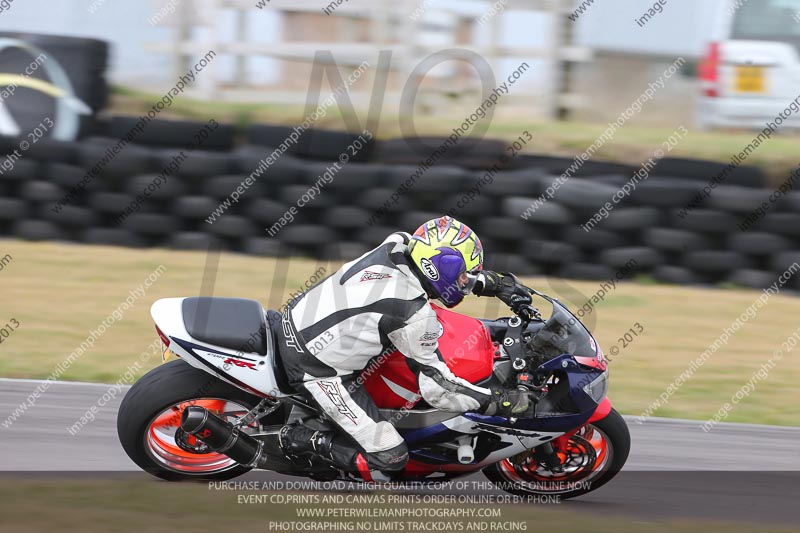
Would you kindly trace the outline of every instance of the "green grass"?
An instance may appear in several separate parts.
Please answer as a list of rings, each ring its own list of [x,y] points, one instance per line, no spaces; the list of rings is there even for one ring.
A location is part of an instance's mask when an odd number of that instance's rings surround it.
[[[606,129],[607,125],[588,122],[563,122],[545,121],[533,122],[523,116],[512,115],[500,110],[489,125],[486,136],[513,142],[527,129],[534,137],[534,141],[523,151],[571,158],[587,149]],[[161,115],[166,118],[185,118],[203,121],[213,118],[219,121],[244,126],[253,123],[265,123],[295,125],[305,117],[304,106],[203,101],[181,98]],[[637,166],[646,162],[667,138],[674,133],[673,128],[640,126],[634,122],[625,125],[616,132],[612,141],[606,143],[592,156],[595,161],[607,160],[627,163]],[[686,157],[728,162],[753,140],[757,132],[747,131],[725,131],[703,132],[693,130],[667,155],[671,157]],[[746,164],[759,166],[766,171],[776,186],[787,178],[787,171],[796,168],[800,163],[797,151],[798,133],[786,133],[774,136],[750,155]],[[150,109],[161,95],[123,88],[116,88],[110,112],[121,114],[140,114]],[[443,116],[420,113],[414,119],[415,129],[422,135],[451,135],[452,129],[463,123],[464,115]],[[396,114],[383,113],[378,136],[382,138],[401,137],[400,120]],[[347,129],[338,107],[333,105],[327,115],[316,122],[318,128]],[[356,110],[361,125],[366,125],[367,110]]]
[[[242,533],[281,531],[269,523],[287,521],[298,523],[299,527],[290,531],[318,531],[307,527],[317,519],[296,517],[300,505],[258,504],[239,504],[236,496],[254,492],[210,490],[207,484],[174,484],[149,480],[47,479],[6,478],[0,484],[0,523],[5,531],[20,533],[55,531],[67,533],[109,533],[135,531],[151,533],[173,533],[177,531],[203,532],[223,529]],[[446,531],[466,531],[469,523],[501,522],[517,531],[557,531],[565,533],[615,533],[623,531],[646,531],[656,533],[743,533],[752,531],[777,532],[795,530],[759,524],[727,523],[712,521],[690,521],[686,519],[643,519],[595,514],[582,506],[540,505],[496,506],[501,512],[500,518],[418,518],[381,520],[381,522],[400,522],[402,526],[380,531],[415,531],[413,521],[439,522],[448,520],[453,528]],[[356,531],[358,520],[351,518],[329,518],[330,522],[348,524]],[[471,504],[480,508],[496,508],[492,505]],[[377,530],[377,518],[371,530]],[[255,492],[264,496],[272,493]]]
[[[94,347],[72,364],[60,379],[114,382],[156,338],[149,312],[150,305],[158,298],[199,295],[203,280],[205,253],[149,250],[0,240],[0,255],[11,254],[15,259],[0,272],[0,285],[3,290],[0,325],[14,318],[22,325],[0,345],[0,376],[18,378],[45,378],[73,351],[161,264],[167,269],[158,281],[96,343]],[[620,284],[584,319],[608,355],[614,345],[620,350],[611,363],[611,399],[622,413],[641,414],[690,363],[696,358],[760,295],[760,291],[698,289],[630,282]],[[799,299],[778,294],[736,333],[655,415],[705,420],[710,417],[742,387],[788,336],[798,328]],[[289,266],[274,259],[222,254],[214,294],[258,299],[267,307],[278,308],[320,265],[311,260],[293,259]],[[800,363],[796,353],[790,352],[750,396],[735,407],[727,421],[800,426],[800,414],[793,402],[800,377]],[[559,297],[573,308],[581,307],[598,289],[598,283],[531,278],[526,281],[543,292]],[[458,311],[476,316],[496,317],[508,314],[495,299],[469,297]],[[619,340],[638,321],[645,330],[625,349]],[[284,284],[274,285],[276,266],[287,273]],[[139,376],[158,362],[155,357],[138,372]],[[324,265],[331,273],[338,265]]]

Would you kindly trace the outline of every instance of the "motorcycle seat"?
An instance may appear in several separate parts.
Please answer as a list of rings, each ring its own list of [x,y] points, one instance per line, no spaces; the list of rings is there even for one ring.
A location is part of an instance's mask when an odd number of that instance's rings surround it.
[[[260,303],[254,300],[235,298],[191,297],[185,299],[182,304],[183,319],[187,331],[194,339],[214,345],[247,353],[256,353],[267,356],[268,350],[267,330],[264,310]]]

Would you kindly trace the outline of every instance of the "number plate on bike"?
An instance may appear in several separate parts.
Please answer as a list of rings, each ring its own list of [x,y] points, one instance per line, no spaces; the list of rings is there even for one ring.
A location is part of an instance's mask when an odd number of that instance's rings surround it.
[[[175,355],[169,348],[163,347],[162,350],[162,364],[167,362],[172,359],[176,357]]]

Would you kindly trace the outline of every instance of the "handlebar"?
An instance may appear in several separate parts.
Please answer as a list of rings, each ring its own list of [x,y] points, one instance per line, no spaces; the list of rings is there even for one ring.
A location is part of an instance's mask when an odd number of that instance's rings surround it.
[[[528,321],[537,320],[541,320],[541,315],[538,309],[530,305],[527,305],[520,307],[518,314],[521,318]]]

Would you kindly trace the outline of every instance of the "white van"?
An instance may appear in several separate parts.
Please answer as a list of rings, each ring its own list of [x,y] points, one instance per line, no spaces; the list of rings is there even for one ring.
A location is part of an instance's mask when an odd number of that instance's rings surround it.
[[[698,112],[698,125],[702,128],[729,127],[761,129],[800,96],[800,0],[729,0],[721,5],[713,32],[714,38],[708,48],[707,54],[699,66],[698,75],[702,83],[702,92]],[[800,127],[800,113],[795,112],[780,127]]]

